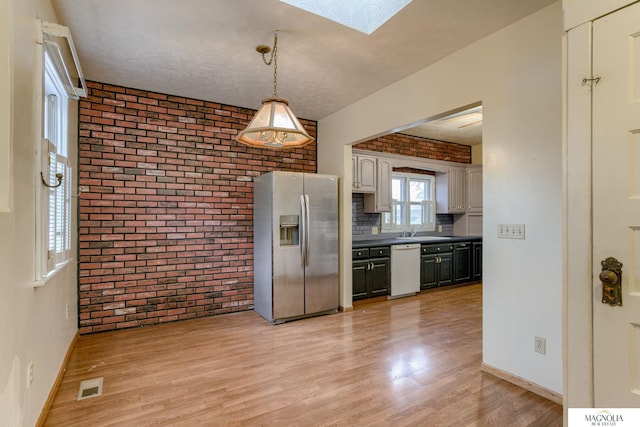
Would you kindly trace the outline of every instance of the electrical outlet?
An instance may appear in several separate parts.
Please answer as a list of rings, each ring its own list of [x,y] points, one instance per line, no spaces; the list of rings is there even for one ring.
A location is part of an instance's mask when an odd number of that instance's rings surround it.
[[[34,376],[34,362],[32,361],[30,362],[29,362],[27,366],[26,379],[26,388],[30,388],[33,382]]]
[[[438,225],[438,232],[442,232],[442,225]]]
[[[534,351],[541,354],[546,354],[546,340],[545,338],[536,336],[534,339]]]
[[[378,227],[374,226],[373,226],[371,230],[372,235],[374,235],[378,234]]]

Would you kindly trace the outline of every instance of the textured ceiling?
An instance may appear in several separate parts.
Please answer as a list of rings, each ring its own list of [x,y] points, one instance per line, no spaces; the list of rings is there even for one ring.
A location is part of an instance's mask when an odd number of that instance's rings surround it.
[[[276,0],[52,0],[60,23],[70,27],[86,79],[256,109],[262,99],[272,96],[273,69],[265,65],[254,47],[260,44],[273,45],[273,30],[278,29],[278,95],[289,100],[293,112],[301,118],[318,120],[382,88],[427,66],[461,48],[555,1],[552,0],[414,0],[370,36]]]

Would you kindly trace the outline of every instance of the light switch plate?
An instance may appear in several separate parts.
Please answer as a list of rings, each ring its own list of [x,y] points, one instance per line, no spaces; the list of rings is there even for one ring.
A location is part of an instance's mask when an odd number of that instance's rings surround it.
[[[525,224],[498,224],[497,231],[497,237],[504,239],[520,239],[525,240]]]

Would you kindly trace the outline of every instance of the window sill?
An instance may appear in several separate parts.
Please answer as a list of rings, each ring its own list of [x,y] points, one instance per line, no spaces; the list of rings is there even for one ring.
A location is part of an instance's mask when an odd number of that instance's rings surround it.
[[[33,287],[37,288],[39,287],[43,287],[59,273],[73,263],[74,259],[72,258],[57,265],[54,270],[50,272],[43,278],[35,281]]]

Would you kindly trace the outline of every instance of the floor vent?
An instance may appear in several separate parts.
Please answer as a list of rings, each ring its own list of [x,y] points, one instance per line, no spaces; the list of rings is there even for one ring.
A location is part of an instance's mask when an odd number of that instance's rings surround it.
[[[99,396],[102,395],[103,381],[103,377],[86,380],[81,382],[77,398],[78,401]]]

